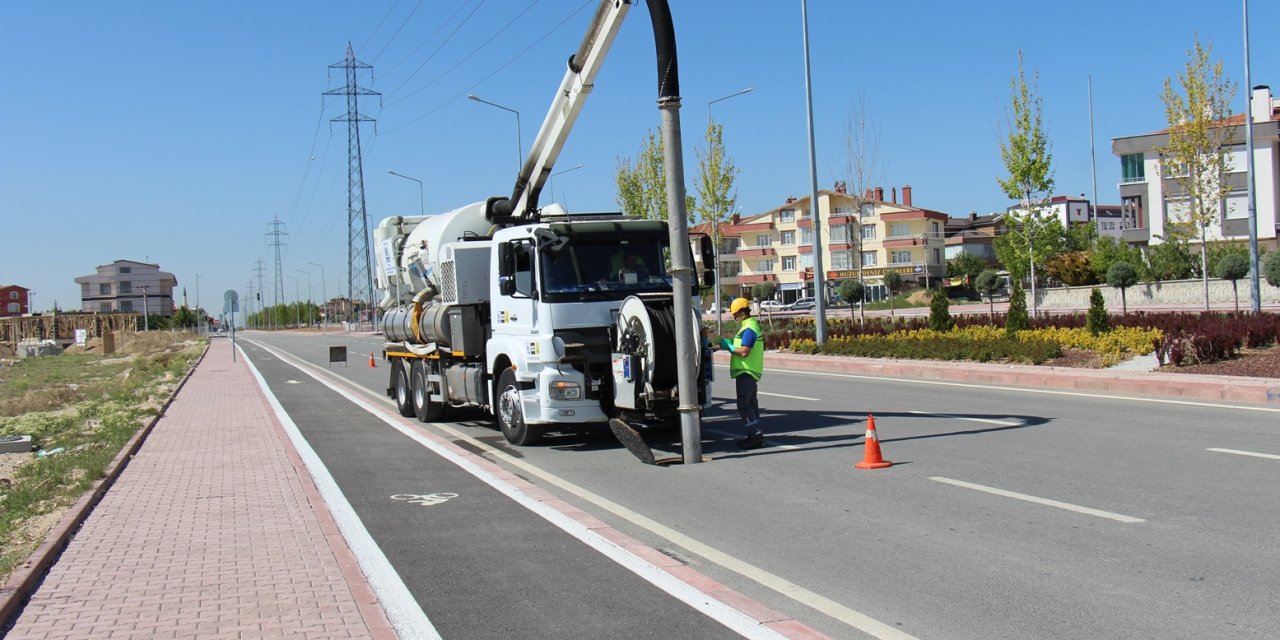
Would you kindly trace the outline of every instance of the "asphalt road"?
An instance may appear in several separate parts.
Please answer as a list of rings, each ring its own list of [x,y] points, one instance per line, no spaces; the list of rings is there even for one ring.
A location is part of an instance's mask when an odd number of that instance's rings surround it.
[[[577,507],[764,604],[834,637],[1013,638],[1271,638],[1280,624],[1280,523],[1274,493],[1280,473],[1280,410],[1151,400],[769,370],[760,388],[770,448],[740,454],[732,444],[740,429],[732,411],[732,387],[723,368],[717,370],[714,403],[704,418],[704,464],[667,468],[639,465],[608,433],[556,435],[540,446],[512,449],[486,418],[433,426],[433,431],[484,454]],[[369,529],[408,548],[450,546],[446,562],[475,567],[503,567],[506,559],[520,556],[521,573],[506,581],[519,593],[546,572],[573,566],[566,588],[580,582],[589,596],[603,597],[588,568],[579,580],[578,565],[606,559],[568,543],[572,560],[540,548],[513,554],[507,545],[526,536],[482,535],[450,538],[432,523],[379,515],[370,510]],[[410,451],[394,438],[383,443],[379,425],[369,425],[354,439],[338,425],[316,433],[316,441],[338,467],[349,466],[345,482],[371,503],[418,480],[454,474],[427,452]],[[389,367],[367,368],[368,354],[381,351],[379,337],[248,333],[240,336],[283,350],[383,396]],[[285,403],[300,424],[332,422],[338,407],[319,390]],[[868,414],[874,414],[884,454],[895,466],[877,471],[856,470]],[[510,511],[497,496],[458,506],[454,528]],[[591,606],[562,610],[570,629],[614,613]],[[705,620],[696,615],[676,618],[682,607],[671,606],[655,614],[667,631]],[[299,372],[282,362],[261,366],[274,391]],[[350,365],[327,366],[328,345],[348,345]],[[389,551],[393,563],[410,583],[421,565]],[[678,433],[656,435],[655,448],[678,453]],[[636,583],[625,591],[660,603],[664,598]],[[483,580],[478,572],[458,571],[457,584]],[[710,625],[707,636],[678,632],[677,637],[713,637],[725,629]],[[249,351],[256,365],[267,354]]]

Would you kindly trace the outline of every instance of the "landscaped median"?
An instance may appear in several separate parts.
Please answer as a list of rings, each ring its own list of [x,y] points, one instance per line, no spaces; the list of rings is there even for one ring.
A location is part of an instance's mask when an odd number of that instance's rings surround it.
[[[124,335],[118,338],[119,351],[109,356],[76,347],[61,355],[0,361],[0,436],[30,436],[34,452],[0,454],[0,586],[31,554],[71,507],[100,480],[131,439],[159,414],[206,347],[207,342],[185,333],[154,332]]]

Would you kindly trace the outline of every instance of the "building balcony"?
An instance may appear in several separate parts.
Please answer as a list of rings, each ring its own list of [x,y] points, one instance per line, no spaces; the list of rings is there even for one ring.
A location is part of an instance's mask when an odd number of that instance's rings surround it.
[[[745,232],[752,232],[771,231],[775,229],[774,223],[767,221],[762,222],[746,223],[728,226],[725,232],[726,235],[740,236]]]
[[[739,258],[771,257],[776,255],[776,250],[772,247],[745,247],[737,250],[735,255]]]
[[[889,249],[920,246],[927,246],[927,239],[923,238],[916,236],[899,236],[886,238],[882,244],[884,248]]]
[[[1121,179],[1119,184],[1123,185],[1126,184],[1131,184],[1144,183],[1147,181],[1145,176],[1133,176],[1129,177],[1125,177]]]
[[[1121,239],[1126,243],[1137,243],[1144,244],[1149,243],[1150,237],[1150,229],[1143,227],[1141,228],[1131,228],[1121,230]]]
[[[737,283],[741,285],[750,285],[768,282],[775,283],[779,281],[777,275],[770,273],[762,274],[739,274],[737,277]]]

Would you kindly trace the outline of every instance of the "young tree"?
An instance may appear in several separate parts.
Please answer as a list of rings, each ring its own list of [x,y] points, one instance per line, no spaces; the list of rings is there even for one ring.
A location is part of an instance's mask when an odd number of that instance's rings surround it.
[[[850,279],[841,281],[838,290],[838,294],[842,300],[850,305],[850,315],[852,320],[855,305],[861,310],[865,296],[865,286],[861,281]]]
[[[879,163],[880,129],[874,122],[866,102],[865,93],[860,91],[856,100],[850,106],[845,124],[845,176],[847,193],[851,197],[858,220],[862,219],[863,208],[868,202],[865,194],[880,177]],[[854,257],[858,270],[858,281],[865,286],[863,275],[861,224],[856,224],[849,237],[854,243]],[[865,323],[865,309],[859,306],[860,322]]]
[[[1239,312],[1237,281],[1247,275],[1250,270],[1249,258],[1237,253],[1232,253],[1223,257],[1216,266],[1215,274],[1218,278],[1230,281],[1232,285],[1235,311]]]
[[[1146,257],[1150,278],[1156,282],[1187,279],[1195,275],[1197,270],[1194,258],[1191,253],[1188,239],[1184,233],[1175,228],[1163,238],[1163,242],[1148,247]]]
[[[1105,282],[1111,265],[1117,262],[1127,262],[1137,273],[1140,280],[1147,281],[1152,281],[1141,249],[1127,244],[1109,236],[1099,236],[1096,241],[1093,248],[1089,253],[1090,266],[1095,275],[1095,280],[1099,282]]]
[[[1197,38],[1187,60],[1184,71],[1178,75],[1178,89],[1174,87],[1172,79],[1166,79],[1161,97],[1170,129],[1168,145],[1159,150],[1159,165],[1163,179],[1175,183],[1183,195],[1170,203],[1171,216],[1191,230],[1200,243],[1201,257],[1200,273],[1203,281],[1205,309],[1209,309],[1207,235],[1208,227],[1217,221],[1219,210],[1232,188],[1225,178],[1230,170],[1228,144],[1234,127],[1227,126],[1226,121],[1231,115],[1231,103],[1236,87],[1224,74],[1221,62],[1210,62],[1211,44],[1203,47]]]
[[[982,294],[987,296],[989,303],[989,317],[994,319],[994,295],[1000,284],[998,273],[993,269],[986,269],[979,274],[975,281],[975,288]]]
[[[962,251],[954,258],[948,261],[946,265],[946,272],[948,277],[965,277],[970,285],[976,280],[977,276],[989,267],[986,260],[966,251]]]
[[[950,303],[943,287],[931,291],[929,324],[930,329],[941,332],[950,331],[955,325],[955,321],[949,312]]]
[[[756,283],[752,288],[752,296],[755,301],[773,300],[776,293],[776,286],[770,282]],[[767,314],[769,321],[772,327],[772,311],[770,310]]]
[[[669,217],[667,208],[665,172],[662,137],[660,132],[656,133],[651,130],[643,142],[634,162],[628,158],[618,159],[615,181],[618,188],[617,200],[623,214],[654,220],[665,220]]]
[[[1273,286],[1280,287],[1280,252],[1269,254],[1266,260],[1263,272],[1266,281]]]
[[[716,257],[716,283],[714,299],[719,299],[719,257],[721,249],[720,227],[736,206],[735,182],[739,170],[725,152],[723,141],[723,125],[710,123],[706,132],[707,150],[698,152],[698,162],[699,176],[697,181],[698,203],[696,209],[701,221],[709,224]]]
[[[1031,328],[1027,310],[1025,293],[1020,284],[1014,280],[1010,296],[1010,301],[1006,319],[1006,334],[1012,336],[1019,332]]]
[[[1127,316],[1127,310],[1126,289],[1137,283],[1138,279],[1136,271],[1128,262],[1119,261],[1112,264],[1107,272],[1106,278],[1109,285],[1120,290],[1122,297],[1122,314]]]
[[[902,284],[902,279],[900,274],[894,269],[889,269],[883,275],[883,283],[887,289],[889,298],[891,316],[894,316],[894,297],[895,293]]]
[[[1086,317],[1086,327],[1090,334],[1096,336],[1109,330],[1109,321],[1102,293],[1099,288],[1095,287],[1091,289],[1090,303],[1090,307]]]
[[[1021,233],[1025,244],[1031,285],[1032,309],[1036,311],[1036,260],[1041,257],[1038,242],[1043,235],[1036,231],[1044,222],[1039,216],[1045,198],[1051,193],[1054,185],[1049,144],[1043,128],[1043,100],[1027,82],[1025,77],[1023,53],[1018,51],[1018,75],[1011,80],[1011,108],[1008,116],[1009,130],[1006,141],[1001,142],[1001,155],[1009,176],[997,180],[1006,196],[1020,203],[1023,212],[1011,215],[1010,233]],[[1001,255],[1001,260],[1010,273],[1014,273],[1014,265]],[[1056,238],[1060,241],[1062,237],[1060,228]],[[1038,80],[1038,71],[1032,80]]]

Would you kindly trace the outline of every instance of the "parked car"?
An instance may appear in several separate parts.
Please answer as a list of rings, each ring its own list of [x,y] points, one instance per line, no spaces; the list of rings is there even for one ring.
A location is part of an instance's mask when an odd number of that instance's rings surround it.
[[[758,303],[761,311],[783,311],[787,309],[787,305],[777,301],[771,300],[765,300]]]
[[[816,309],[816,300],[812,297],[801,297],[786,307],[787,310],[796,311],[806,311]]]

